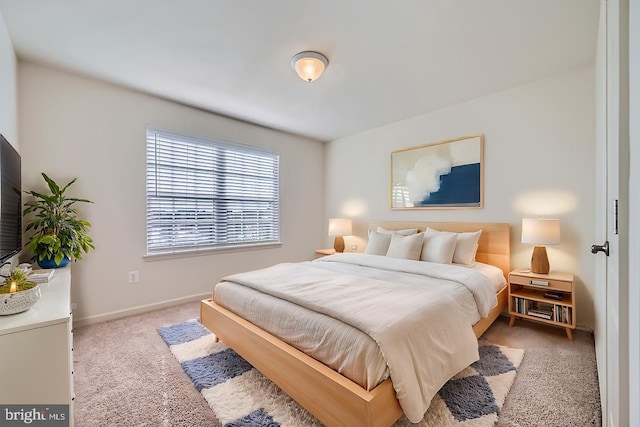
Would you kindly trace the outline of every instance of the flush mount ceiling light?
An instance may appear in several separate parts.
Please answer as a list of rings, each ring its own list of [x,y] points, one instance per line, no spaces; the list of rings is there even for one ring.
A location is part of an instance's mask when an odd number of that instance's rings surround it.
[[[328,65],[328,59],[323,55],[317,52],[311,51],[304,51],[306,52],[301,52],[293,56],[291,60],[291,65],[300,78],[308,82],[311,82],[319,78],[322,74],[324,70]]]

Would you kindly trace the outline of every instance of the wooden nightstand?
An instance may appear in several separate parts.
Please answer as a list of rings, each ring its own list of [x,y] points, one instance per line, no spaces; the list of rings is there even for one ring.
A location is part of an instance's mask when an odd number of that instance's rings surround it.
[[[573,340],[572,330],[576,328],[575,294],[574,289],[574,273],[569,273],[552,271],[548,274],[538,274],[519,270],[509,273],[509,302],[510,326],[513,326],[517,318],[531,320],[565,328],[569,341]]]
[[[331,255],[335,254],[335,249],[331,248],[326,248],[328,249],[319,249],[315,251],[315,255],[316,259],[319,258],[329,255]]]

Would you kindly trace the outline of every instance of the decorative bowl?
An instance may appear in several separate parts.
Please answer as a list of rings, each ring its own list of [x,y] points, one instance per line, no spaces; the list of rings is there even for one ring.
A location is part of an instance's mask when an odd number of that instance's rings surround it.
[[[0,315],[8,315],[22,312],[27,310],[39,300],[41,296],[41,291],[40,287],[36,285],[36,286],[27,290],[12,293],[0,294]]]

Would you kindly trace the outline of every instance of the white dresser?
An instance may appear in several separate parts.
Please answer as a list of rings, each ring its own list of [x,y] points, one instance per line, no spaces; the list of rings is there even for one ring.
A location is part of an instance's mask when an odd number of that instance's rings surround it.
[[[40,284],[42,294],[41,299],[25,312],[0,317],[0,359],[2,366],[2,379],[0,383],[0,404],[60,404],[69,405],[69,425],[73,425],[73,396],[72,317],[70,307],[70,267],[57,269],[49,283]]]

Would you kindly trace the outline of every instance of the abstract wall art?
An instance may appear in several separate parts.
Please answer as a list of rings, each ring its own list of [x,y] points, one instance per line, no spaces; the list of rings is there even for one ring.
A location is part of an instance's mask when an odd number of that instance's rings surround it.
[[[446,140],[421,146],[398,150],[391,153],[391,209],[440,209],[463,208],[483,208],[483,152],[484,138],[482,134]]]

